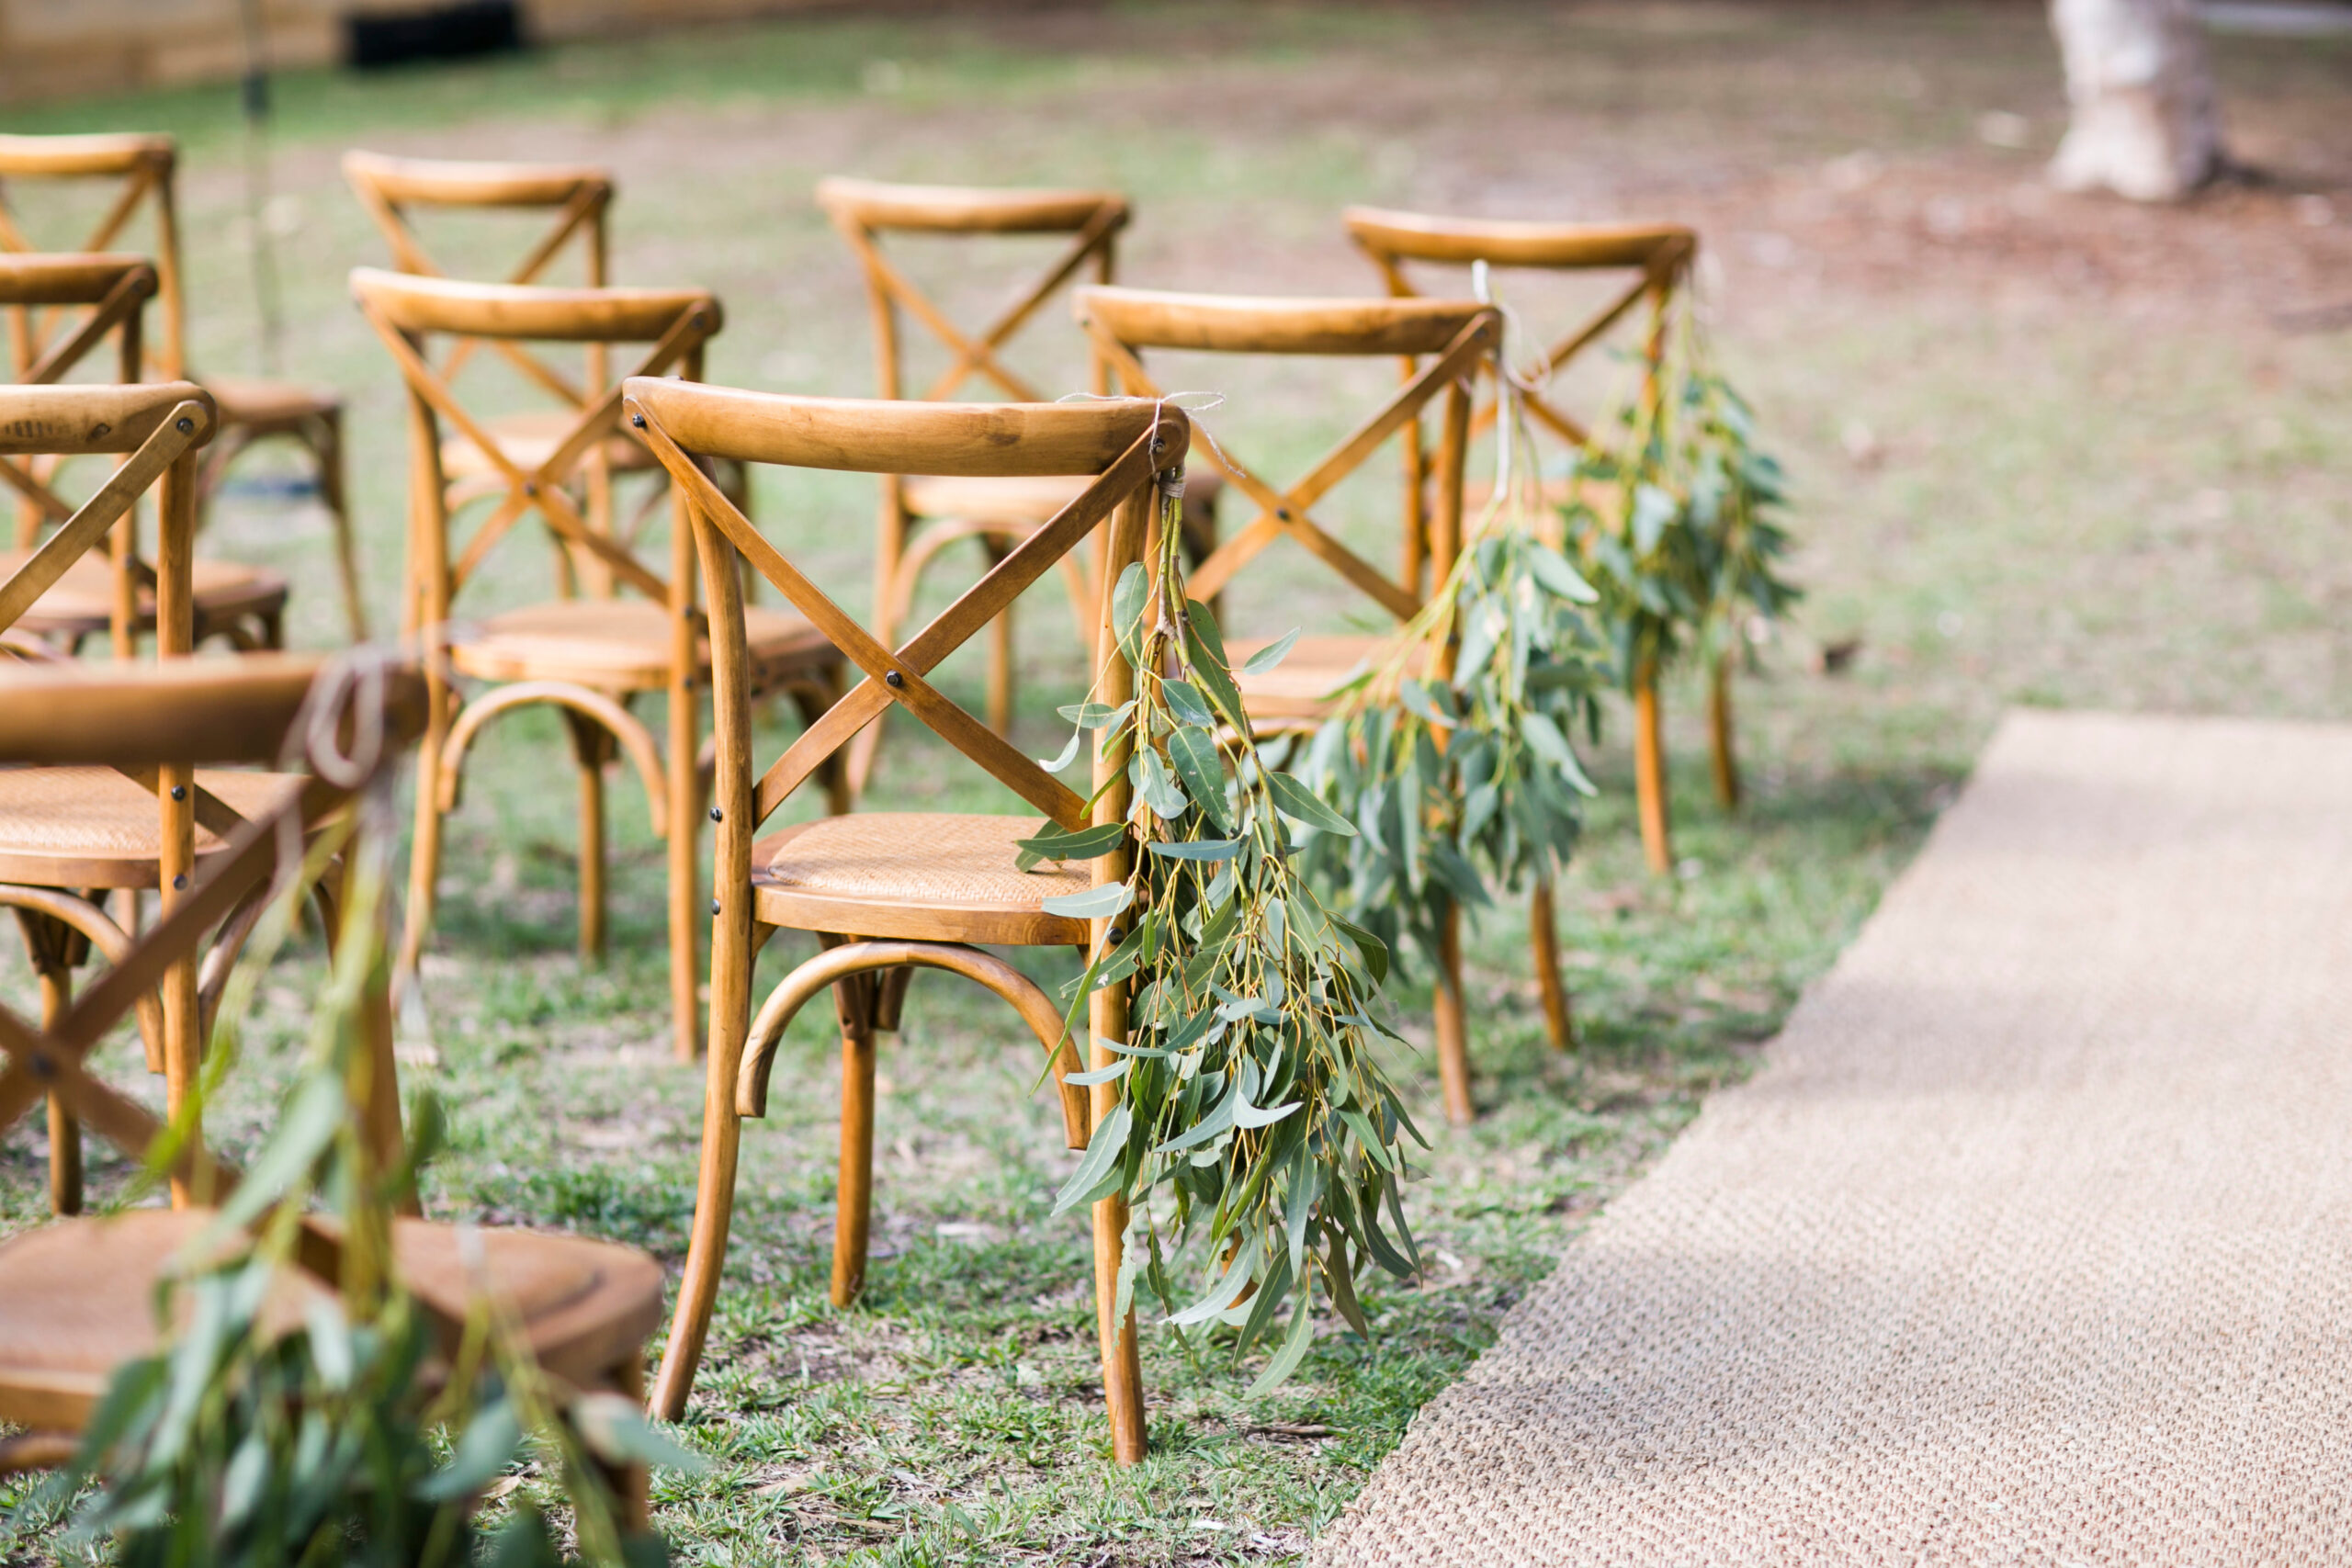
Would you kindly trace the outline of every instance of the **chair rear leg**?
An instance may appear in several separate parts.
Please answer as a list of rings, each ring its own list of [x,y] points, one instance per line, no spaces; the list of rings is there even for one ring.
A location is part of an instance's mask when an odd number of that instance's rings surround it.
[[[341,586],[351,637],[356,643],[368,640],[368,630],[356,559],[356,547],[348,508],[340,408],[322,412],[302,436],[317,461],[320,499],[328,511],[334,534]]]
[[[43,1031],[55,1029],[71,1008],[74,967],[87,958],[89,941],[62,922],[32,909],[16,910],[28,954],[40,976]],[[47,1104],[52,1213],[62,1218],[83,1212],[85,1190],[81,1126],[64,1100],[52,1092]]]
[[[857,975],[836,984],[835,995],[842,1023],[842,1103],[834,1250],[830,1298],[838,1308],[853,1305],[864,1290],[870,1233],[872,1190],[876,1063],[874,1020],[875,979],[871,975]]]
[[[583,961],[597,962],[605,957],[607,941],[607,893],[605,794],[605,769],[616,751],[611,735],[594,719],[567,708],[562,711],[571,734],[579,777],[579,949]]]
[[[989,625],[986,707],[989,728],[999,736],[1009,736],[1012,722],[1014,700],[1014,610],[1009,604]],[[988,545],[991,570],[1011,553],[992,538]]]
[[[1465,1126],[1476,1117],[1471,1093],[1460,945],[1460,905],[1449,900],[1441,918],[1439,953],[1433,996],[1434,1031],[1445,1109],[1450,1122]]]
[[[1126,1204],[1115,1196],[1097,1201],[1092,1209],[1095,1276],[1098,1315],[1098,1339],[1114,1461],[1123,1465],[1137,1463],[1145,1457],[1147,1447],[1146,1411],[1134,1308],[1131,1302],[1124,1314],[1118,1311],[1117,1283],[1128,1216]]]
[[[410,880],[397,973],[404,976],[415,976],[433,916],[444,829],[440,785],[442,762],[451,722],[452,694],[435,679],[429,694],[431,708],[427,730],[420,748],[415,773],[416,818],[411,851]]]
[[[1537,879],[1531,897],[1529,918],[1532,952],[1550,1043],[1556,1050],[1568,1053],[1576,1048],[1571,999],[1562,976],[1556,931],[1554,887],[1547,876]]]

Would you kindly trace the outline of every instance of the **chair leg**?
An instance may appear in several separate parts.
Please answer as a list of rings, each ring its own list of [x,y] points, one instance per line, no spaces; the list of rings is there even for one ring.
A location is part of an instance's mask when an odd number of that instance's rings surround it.
[[[1433,995],[1434,1030],[1443,1097],[1448,1120],[1454,1125],[1468,1125],[1474,1119],[1461,968],[1459,905],[1449,900],[1440,921],[1440,947]]]
[[[303,434],[316,459],[321,500],[329,513],[335,538],[342,590],[351,637],[356,643],[368,641],[368,630],[359,576],[355,538],[348,509],[342,431],[342,411],[334,408],[320,415],[313,427]]]
[[[1140,1462],[1147,1451],[1147,1420],[1135,1315],[1132,1302],[1124,1314],[1118,1312],[1117,1286],[1128,1215],[1126,1203],[1114,1196],[1097,1201],[1092,1208],[1092,1219],[1099,1347],[1114,1461],[1125,1466]]]
[[[642,1464],[610,1465],[599,1462],[598,1470],[612,1494],[618,1529],[625,1539],[643,1535],[650,1528],[650,1479],[648,1468]],[[644,1400],[645,1382],[640,1351],[611,1370],[606,1378],[614,1392],[640,1404]]]
[[[1713,781],[1718,804],[1728,812],[1736,812],[1741,804],[1742,789],[1736,752],[1732,702],[1733,656],[1728,649],[1717,655],[1711,671],[1709,717]]]
[[[1668,875],[1673,868],[1667,763],[1663,735],[1663,721],[1657,684],[1658,672],[1655,661],[1645,661],[1634,671],[1634,693],[1635,717],[1634,739],[1637,806],[1641,832],[1648,867],[1655,874]]]
[[[989,728],[998,736],[1009,736],[1012,722],[1014,700],[1014,610],[1010,604],[989,625],[986,706]],[[1009,553],[991,540],[989,547],[991,568],[1002,561]]]
[[[702,973],[700,932],[704,919],[697,918],[696,904],[701,895],[701,852],[706,806],[699,764],[698,695],[691,686],[675,682],[669,692],[667,869],[668,930],[674,1058],[690,1065],[701,1050],[701,1022],[697,989]]]
[[[862,975],[845,979],[835,987],[843,1017],[842,1042],[842,1102],[834,1249],[830,1298],[838,1308],[852,1305],[863,1292],[869,1244],[872,1190],[876,1061],[876,1042],[871,1018],[872,976]]]
[[[684,1416],[703,1349],[721,1277],[730,1227],[739,1160],[741,1120],[737,1109],[735,1078],[749,1010],[750,958],[730,965],[713,954],[711,1047],[707,1059],[706,1105],[694,1223],[667,1345],[654,1384],[650,1408],[660,1418],[674,1421]]]
[[[579,951],[584,962],[600,962],[605,954],[607,935],[606,840],[605,801],[605,769],[615,751],[611,736],[594,719],[567,708],[563,713],[571,734],[579,777]]]
[[[1566,1053],[1576,1049],[1571,1000],[1561,974],[1553,886],[1548,877],[1537,879],[1531,897],[1529,917],[1532,961],[1539,986],[1549,1041],[1555,1049]]]
[[[430,719],[420,749],[415,774],[416,818],[412,845],[410,881],[398,967],[401,976],[415,976],[433,915],[444,829],[439,784],[443,758],[451,722],[451,696],[447,687],[435,680],[429,693]]]
[[[83,1212],[85,1187],[82,1128],[66,1101],[53,1091],[48,1098],[47,1111],[52,1213],[59,1217],[76,1215]],[[40,976],[43,1030],[54,1030],[69,1009],[72,996],[72,971],[62,964],[42,967]]]

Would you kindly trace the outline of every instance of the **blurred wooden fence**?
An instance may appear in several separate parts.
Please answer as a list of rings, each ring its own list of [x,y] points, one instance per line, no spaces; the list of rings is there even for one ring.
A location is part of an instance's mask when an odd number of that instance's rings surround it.
[[[233,79],[244,71],[243,0],[0,0],[0,105],[89,95],[181,83]],[[827,0],[519,0],[525,35],[536,41],[653,29],[665,26],[816,8]],[[275,68],[329,64],[344,57],[348,16],[435,10],[435,0],[261,0],[268,62]]]

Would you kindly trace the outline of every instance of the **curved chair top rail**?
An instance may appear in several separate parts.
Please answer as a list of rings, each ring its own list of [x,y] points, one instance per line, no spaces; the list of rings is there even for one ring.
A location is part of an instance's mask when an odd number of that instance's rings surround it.
[[[0,175],[66,177],[122,175],[146,166],[170,166],[176,159],[176,141],[168,135],[134,133],[61,135],[0,134]]]
[[[1121,399],[1073,403],[934,403],[906,400],[853,400],[769,394],[657,378],[631,378],[623,383],[624,404],[631,413],[650,413],[682,449],[695,455],[782,466],[875,473],[916,473],[951,477],[1091,475],[1102,473],[1157,423],[1169,447],[1158,455],[1164,468],[1181,459],[1189,439],[1189,423],[1181,412],[1150,399]]]
[[[0,254],[0,306],[89,306],[102,303],[128,280],[140,298],[152,297],[159,288],[156,267],[144,256],[124,253],[28,253]]]
[[[1481,260],[1496,265],[1569,269],[1649,265],[1695,251],[1698,234],[1686,225],[1668,223],[1577,223],[1467,219],[1360,207],[1348,209],[1342,218],[1357,244],[1379,256],[1464,265]]]
[[[0,456],[124,454],[135,451],[183,405],[195,405],[198,428],[189,434],[191,447],[208,443],[217,428],[218,410],[210,394],[193,383],[182,381],[125,385],[0,385]]]
[[[276,761],[320,671],[333,661],[328,655],[264,653],[220,659],[168,660],[139,666],[84,661],[0,664],[0,762],[128,766]],[[421,671],[411,662],[385,666],[381,689],[387,743],[403,742],[423,731],[426,694]],[[365,682],[351,695],[367,696]]]
[[[1055,233],[1077,232],[1105,218],[1113,228],[1124,225],[1129,215],[1126,199],[1117,192],[1092,190],[944,186],[889,184],[846,177],[828,177],[816,186],[816,201],[830,215],[870,229],[945,232]]]
[[[546,342],[627,343],[660,341],[688,314],[703,337],[717,333],[724,321],[718,299],[707,290],[631,288],[563,288],[468,282],[362,267],[349,275],[353,296],[401,332]]]
[[[1078,289],[1073,301],[1078,318],[1127,347],[1270,355],[1416,355],[1444,351],[1478,317],[1494,310],[1475,300],[1376,298],[1272,298],[1214,295],[1093,286]]]
[[[347,179],[368,186],[391,203],[469,207],[560,207],[589,192],[608,199],[616,185],[610,170],[595,165],[404,158],[355,150],[345,152],[341,164]]]

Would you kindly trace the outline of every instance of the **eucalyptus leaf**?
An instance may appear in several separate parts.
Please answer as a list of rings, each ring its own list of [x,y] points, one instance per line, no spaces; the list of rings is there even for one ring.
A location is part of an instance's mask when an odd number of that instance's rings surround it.
[[[1293,649],[1301,636],[1301,628],[1294,628],[1280,638],[1261,648],[1245,660],[1241,667],[1242,672],[1253,675],[1269,673],[1278,666]]]

